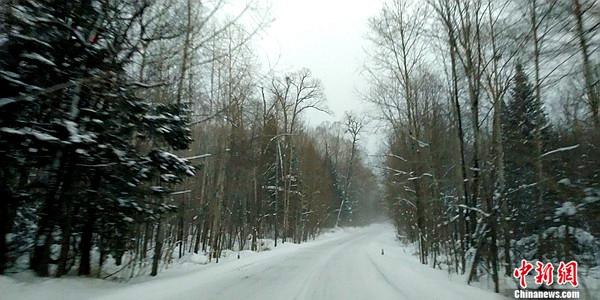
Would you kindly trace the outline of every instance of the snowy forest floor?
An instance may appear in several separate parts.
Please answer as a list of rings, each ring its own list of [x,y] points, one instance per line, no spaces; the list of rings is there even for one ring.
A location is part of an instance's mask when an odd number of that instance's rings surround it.
[[[239,260],[234,254],[218,262],[205,265],[178,264],[154,277],[139,277],[125,283],[96,279],[77,278],[41,279],[26,273],[0,277],[0,299],[201,299],[205,300],[220,299],[329,299],[379,299],[507,299],[486,289],[466,285],[463,277],[456,276],[450,277],[446,271],[436,270],[420,264],[410,247],[403,246],[396,238],[394,228],[388,224],[377,224],[362,228],[345,228],[325,233],[313,241],[300,245],[287,243],[272,250],[258,253],[243,252]]]

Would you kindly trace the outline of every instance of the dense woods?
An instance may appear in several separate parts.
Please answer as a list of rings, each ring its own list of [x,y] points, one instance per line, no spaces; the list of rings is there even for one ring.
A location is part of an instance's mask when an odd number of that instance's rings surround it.
[[[323,84],[309,69],[266,70],[255,51],[255,38],[273,21],[262,1],[192,0],[3,0],[0,5],[0,275],[30,270],[41,276],[74,275],[126,279],[142,275],[156,275],[172,264],[202,256],[211,263],[244,250],[264,251],[285,243],[302,243],[333,227],[366,225],[384,212],[395,226],[397,237],[416,246],[419,263],[461,275],[469,282],[490,281],[496,293],[510,286],[514,268],[523,259],[556,263],[575,260],[583,277],[600,268],[600,55],[600,6],[596,0],[385,0],[368,25],[364,79],[369,88],[358,91],[373,114],[358,111],[338,113],[339,121],[312,125],[307,114],[330,114]],[[364,141],[369,134],[382,136],[380,152],[368,154]]]
[[[145,274],[156,275],[162,268],[190,253],[203,253],[217,263],[224,250],[260,250],[286,242],[302,243],[329,226],[364,224],[377,193],[376,177],[366,165],[366,155],[358,143],[364,120],[349,114],[344,122],[326,123],[315,129],[305,126],[304,115],[311,110],[329,114],[321,82],[306,69],[288,72],[263,71],[252,50],[253,36],[269,24],[269,17],[256,1],[239,8],[224,1],[151,1],[83,0],[79,1],[11,0],[2,2],[0,44],[0,274],[27,266],[41,276],[84,275],[112,277],[101,269],[109,261],[120,268],[117,276],[124,278]]]
[[[483,279],[492,280],[496,293],[521,259],[553,262],[578,260],[580,275],[600,265],[600,222],[600,126],[598,120],[599,79],[598,42],[599,7],[596,1],[578,0],[520,1],[456,0],[402,1],[390,0],[370,23],[371,59],[367,66],[371,89],[364,97],[377,108],[379,118],[388,130],[384,164],[385,201],[400,235],[417,245],[420,261],[431,266],[466,275],[469,282]]]

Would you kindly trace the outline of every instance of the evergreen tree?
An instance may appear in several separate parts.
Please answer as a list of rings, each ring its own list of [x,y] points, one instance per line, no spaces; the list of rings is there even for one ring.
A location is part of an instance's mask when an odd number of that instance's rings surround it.
[[[542,104],[534,95],[533,88],[521,65],[517,63],[511,91],[511,96],[503,111],[503,124],[507,190],[507,200],[512,219],[513,228],[516,239],[528,237],[537,230],[539,225],[531,220],[537,220],[541,211],[532,209],[533,204],[537,203],[536,194],[537,177],[535,164],[542,153],[537,150],[536,143],[540,137],[542,144],[547,137],[547,123]],[[535,247],[527,243],[529,247]]]
[[[10,29],[5,42],[1,44],[0,91],[0,160],[4,162],[0,168],[1,194],[6,199],[1,236],[10,231],[18,209],[39,206],[36,236],[30,267],[40,275],[49,275],[49,264],[58,263],[57,276],[64,275],[72,264],[71,241],[79,235],[80,274],[89,274],[89,254],[95,234],[101,240],[122,240],[127,233],[129,223],[136,219],[156,216],[172,207],[157,199],[169,193],[168,186],[180,181],[182,176],[195,174],[193,169],[186,161],[164,150],[186,148],[191,140],[184,106],[166,104],[154,105],[138,96],[137,86],[127,75],[126,69],[136,45],[126,40],[135,29],[133,25],[143,12],[148,2],[125,4],[109,1],[83,1],[19,1],[10,10],[7,23]],[[51,259],[51,247],[56,244],[61,246],[58,260]],[[116,17],[125,10],[131,13],[131,19]],[[6,258],[7,247],[0,244],[0,254]],[[108,226],[111,230],[103,230],[99,225]]]

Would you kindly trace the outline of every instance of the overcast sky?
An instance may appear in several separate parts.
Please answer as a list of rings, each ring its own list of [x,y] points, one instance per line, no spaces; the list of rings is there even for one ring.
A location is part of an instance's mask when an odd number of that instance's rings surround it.
[[[330,121],[339,120],[343,117],[345,111],[365,112],[368,107],[361,100],[358,91],[366,89],[366,85],[362,82],[360,73],[366,58],[364,48],[367,44],[368,19],[376,15],[382,5],[380,0],[306,0],[302,1],[280,0],[271,0],[271,15],[275,20],[259,38],[257,50],[262,63],[267,67],[273,67],[278,71],[290,71],[305,67],[311,70],[313,75],[322,81],[329,109],[334,113],[330,116],[320,112],[309,112],[305,117],[311,126],[315,126],[326,120]],[[378,142],[367,134],[363,138],[363,145],[368,147],[370,154],[374,151]]]

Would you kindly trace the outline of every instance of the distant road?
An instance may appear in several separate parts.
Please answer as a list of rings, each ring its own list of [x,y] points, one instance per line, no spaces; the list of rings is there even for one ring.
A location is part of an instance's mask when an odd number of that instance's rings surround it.
[[[394,228],[386,224],[379,224],[360,229],[356,229],[299,247],[278,249],[238,260],[210,266],[205,269],[180,276],[155,280],[106,291],[100,299],[137,299],[141,300],[156,299],[181,300],[189,299],[210,300],[283,300],[287,299],[326,300],[340,300],[361,299],[365,300],[436,299],[505,299],[488,291],[469,286],[459,281],[449,281],[447,273],[419,264],[416,257],[411,254],[394,239]],[[380,255],[383,248],[385,255]]]

